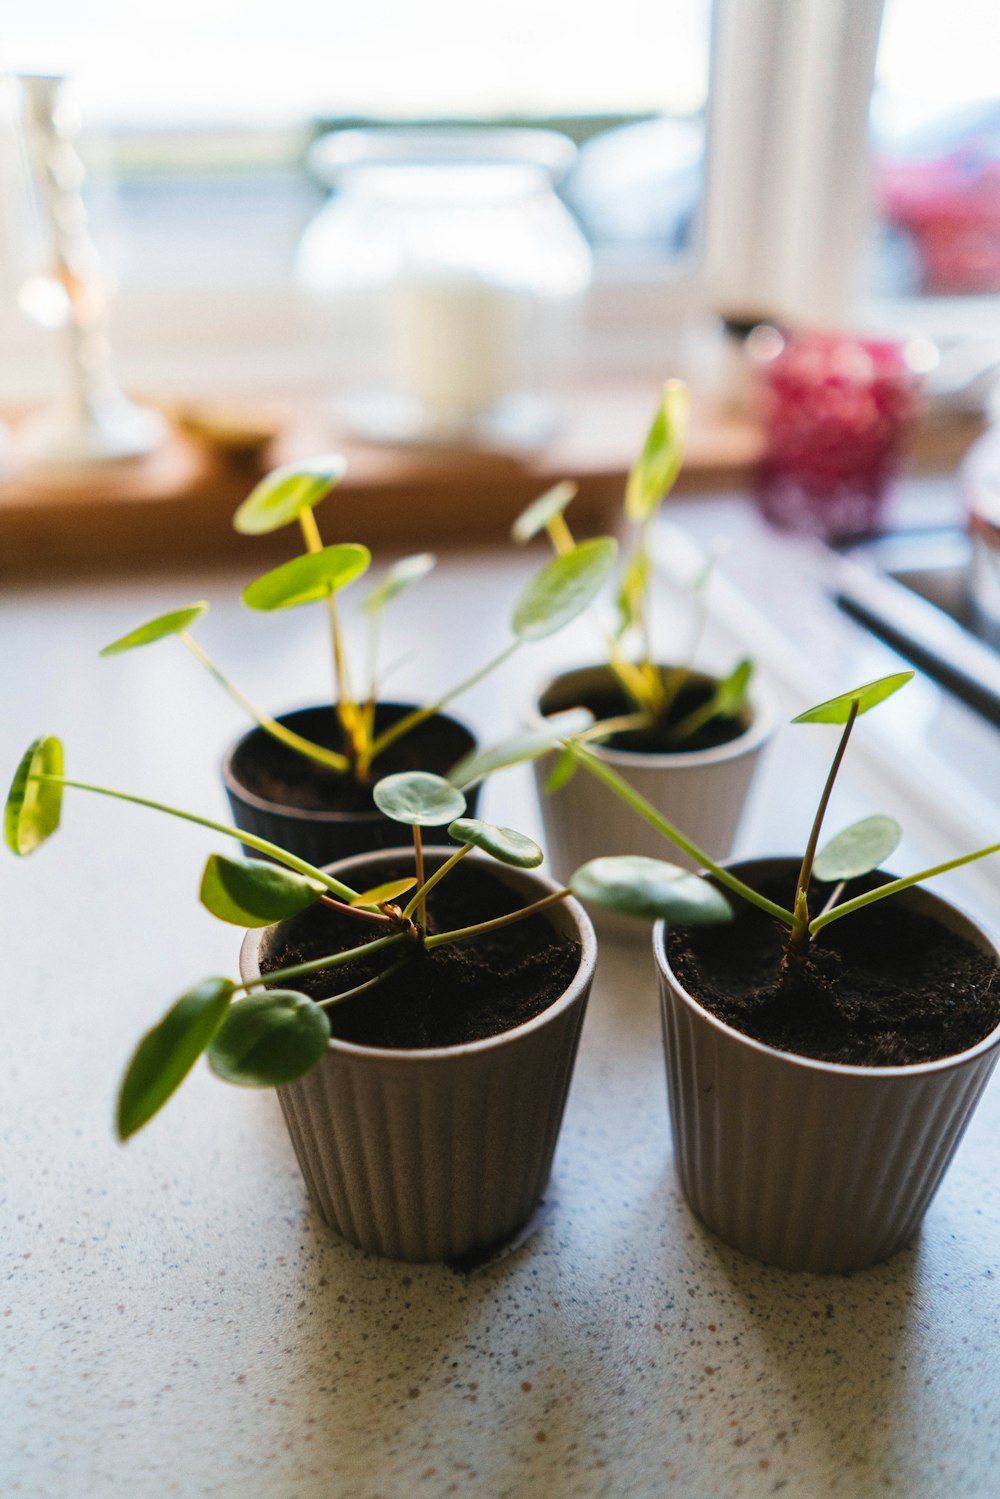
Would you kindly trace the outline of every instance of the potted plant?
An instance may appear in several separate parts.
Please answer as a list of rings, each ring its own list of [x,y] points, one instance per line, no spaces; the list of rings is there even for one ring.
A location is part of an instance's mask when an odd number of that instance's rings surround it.
[[[535,873],[542,851],[524,835],[468,817],[465,797],[440,776],[419,772],[394,774],[375,784],[375,800],[388,819],[412,828],[413,847],[359,856],[324,870],[259,837],[149,800],[65,777],[59,740],[37,739],[20,762],[5,808],[5,842],[20,857],[34,852],[59,825],[63,789],[69,786],[152,808],[248,842],[266,860],[207,859],[199,899],[219,919],[247,928],[239,979],[213,976],[191,986],[141,1040],[124,1074],[117,1105],[117,1134],[125,1141],[156,1114],[204,1052],[215,1074],[234,1084],[276,1087],[306,1181],[323,1217],[342,1236],[372,1252],[414,1260],[464,1257],[487,1248],[525,1223],[546,1184],[594,969],[595,943],[590,922],[572,895],[577,883],[591,900],[603,898],[646,917],[667,912],[684,920],[718,919],[726,910],[719,894],[688,871],[655,861],[610,860],[561,887]],[[424,850],[421,829],[445,825],[453,842]]]
[[[343,477],[346,462],[336,453],[281,467],[262,480],[238,509],[233,524],[242,534],[259,535],[296,523],[306,544],[305,552],[256,579],[242,591],[243,603],[265,613],[322,601],[330,635],[334,686],[333,703],[273,717],[257,708],[206,653],[190,630],[208,606],[200,601],[155,617],[106,646],[101,655],[113,655],[175,636],[257,725],[225,755],[223,778],[236,825],[317,863],[386,845],[397,835],[372,801],[371,789],[378,776],[416,768],[442,774],[475,743],[471,730],[442,710],[526,645],[561,629],[588,605],[612,570],[616,549],[613,538],[597,538],[574,547],[544,566],[519,594],[512,611],[510,640],[498,655],[428,704],[382,701],[379,690],[379,645],[385,608],[405,588],[423,578],[435,564],[428,552],[406,557],[387,570],[361,604],[369,629],[364,673],[349,657],[339,613],[339,594],[366,573],[372,560],[367,548],[354,542],[323,546],[314,509]]]
[[[754,773],[774,722],[769,703],[753,677],[753,663],[744,657],[721,679],[693,669],[690,661],[659,662],[653,656],[651,533],[659,508],[674,484],[682,463],[688,403],[682,382],[669,381],[625,486],[624,518],[633,540],[618,581],[614,622],[607,630],[608,660],[563,672],[543,685],[531,707],[533,721],[578,705],[589,709],[596,720],[588,732],[596,756],[617,770],[633,787],[672,818],[680,819],[696,840],[729,853]],[[657,853],[656,836],[631,824],[619,800],[587,778],[574,777],[575,761],[567,752],[556,763],[536,761],[536,775],[550,859],[556,871],[571,869],[599,853]],[[522,543],[545,531],[557,555],[569,555],[575,543],[564,514],[576,487],[564,481],[539,498],[516,520],[512,535]],[[696,596],[705,585],[707,574],[695,583]]]
[[[856,718],[903,686],[914,673],[902,672],[858,687],[799,715],[795,723],[841,724],[842,733],[801,860],[756,860],[727,867],[715,862],[583,744],[569,746],[574,758],[707,873],[703,877],[736,899],[736,920],[722,932],[700,934],[682,924],[659,922],[654,931],[676,1164],[683,1189],[696,1214],[726,1242],[760,1259],[788,1268],[827,1272],[861,1268],[888,1258],[916,1230],[1000,1053],[1000,982],[997,947],[984,931],[946,902],[916,887],[933,876],[1000,851],[999,842],[899,879],[879,870],[901,837],[897,822],[881,815],[864,818],[818,849],[826,807]]]

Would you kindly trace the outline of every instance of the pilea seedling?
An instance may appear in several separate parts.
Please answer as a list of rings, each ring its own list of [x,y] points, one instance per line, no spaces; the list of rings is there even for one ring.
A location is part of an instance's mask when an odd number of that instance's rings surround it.
[[[618,733],[657,727],[666,745],[681,747],[716,718],[735,719],[744,707],[753,669],[750,659],[741,659],[727,677],[717,683],[705,701],[680,716],[671,716],[692,672],[683,664],[663,668],[653,659],[651,586],[653,569],[651,546],[652,531],[659,509],[675,483],[682,464],[688,416],[688,398],[685,385],[680,380],[668,380],[640,452],[629,473],[624,494],[624,518],[634,538],[618,582],[615,623],[607,634],[609,667],[634,711],[593,724],[587,737],[600,740]],[[569,554],[576,544],[564,513],[577,492],[577,485],[563,480],[534,501],[513,523],[512,538],[523,544],[545,531],[557,556]],[[558,766],[550,789],[556,789],[572,772],[573,762],[567,755]],[[711,565],[691,585],[696,598],[706,585]],[[693,657],[697,648],[697,638],[689,651]]]
[[[305,1074],[321,1059],[331,1035],[327,1007],[376,990],[391,975],[443,945],[468,940],[531,916],[572,894],[645,918],[663,915],[690,925],[728,919],[728,904],[714,888],[687,871],[657,860],[624,857],[594,860],[578,869],[568,885],[506,915],[450,931],[429,932],[426,923],[426,898],[474,847],[506,865],[530,869],[542,864],[542,849],[518,831],[464,816],[466,797],[444,778],[419,771],[390,775],[374,785],[374,800],[387,817],[412,828],[414,874],[359,892],[325,871],[258,836],[149,799],[65,777],[60,740],[52,737],[37,739],[20,760],[3,813],[7,848],[20,857],[35,852],[59,826],[64,788],[69,787],[149,808],[236,839],[274,862],[238,861],[212,853],[203,869],[198,899],[215,918],[242,927],[266,927],[322,903],[358,922],[358,944],[245,982],[214,975],[191,986],[141,1039],[127,1067],[118,1098],[116,1127],[122,1141],[136,1132],[161,1108],[204,1052],[213,1071],[225,1081],[250,1086],[279,1086]],[[317,1002],[291,987],[296,979],[385,950],[387,966],[372,979]],[[457,848],[430,876],[425,873],[421,829],[444,826]],[[550,748],[560,734],[578,732],[590,716],[576,713],[551,729]]]
[[[416,708],[376,733],[379,642],[384,611],[403,589],[425,577],[436,561],[428,552],[406,557],[389,568],[361,604],[369,624],[364,691],[357,691],[346,647],[337,603],[339,593],[364,575],[371,563],[369,548],[357,543],[323,544],[314,510],[345,476],[346,461],[333,453],[281,467],[263,479],[236,511],[232,524],[243,534],[260,535],[297,522],[307,551],[262,575],[243,589],[242,600],[249,608],[269,612],[322,601],[327,613],[333,661],[333,709],[340,727],[341,749],[331,749],[307,739],[258,709],[193,639],[189,629],[209,606],[199,601],[153,618],[103,648],[100,655],[111,656],[175,635],[260,729],[283,744],[335,773],[368,785],[373,764],[384,751],[480,682],[525,645],[560,631],[589,606],[612,571],[618,546],[612,537],[599,537],[565,548],[530,580],[516,599],[510,620],[511,638],[498,654],[430,704]]]

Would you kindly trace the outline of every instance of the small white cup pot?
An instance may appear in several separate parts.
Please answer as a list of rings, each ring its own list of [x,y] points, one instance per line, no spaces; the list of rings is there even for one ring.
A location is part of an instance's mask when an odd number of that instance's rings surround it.
[[[787,1269],[827,1273],[857,1270],[887,1260],[916,1231],[1000,1055],[1000,1025],[971,1049],[942,1059],[908,1066],[870,1067],[829,1063],[782,1051],[750,1038],[713,1016],[679,983],[667,960],[667,924],[658,922],[652,934],[659,979],[670,1113],[677,1173],[689,1204],[704,1224],[728,1244],[759,1260]],[[897,897],[996,957],[997,948],[983,930],[949,904],[925,889],[912,889]],[[750,885],[782,866],[793,883],[798,860],[751,860],[731,866]]]
[[[592,925],[579,903],[569,897],[544,912],[555,933],[580,944],[580,963],[570,985],[547,1009],[517,1027],[482,1040],[438,1049],[388,1049],[331,1039],[321,1062],[303,1078],[276,1090],[309,1193],[324,1221],[342,1238],[376,1255],[416,1262],[458,1259],[484,1251],[513,1234],[532,1214],[547,1184],[597,957]],[[472,862],[507,883],[529,903],[559,888],[536,871],[509,867],[474,852],[454,873]],[[396,849],[345,859],[329,866],[330,872],[364,890],[378,884],[381,871],[413,851]],[[240,957],[244,981],[260,975],[260,957],[281,942],[282,924],[247,933]],[[455,849],[425,848],[425,866],[430,873]]]

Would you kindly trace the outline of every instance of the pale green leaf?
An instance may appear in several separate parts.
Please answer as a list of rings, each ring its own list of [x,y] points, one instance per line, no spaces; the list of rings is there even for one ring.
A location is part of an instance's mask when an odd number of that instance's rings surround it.
[[[576,772],[578,763],[571,748],[565,747],[557,759],[556,763],[544,784],[544,790],[546,794],[553,794],[567,785]]]
[[[238,861],[214,853],[206,861],[198,897],[209,912],[221,920],[242,927],[263,927],[292,916],[314,904],[326,887],[318,882],[275,864],[260,860]]]
[[[266,611],[295,606],[326,598],[364,573],[370,564],[370,553],[367,547],[353,543],[342,543],[301,555],[261,576],[244,589],[242,595],[243,602],[254,609]]]
[[[792,720],[793,723],[819,723],[842,724],[848,721],[853,703],[858,703],[858,716],[883,701],[910,681],[915,674],[911,669],[876,679],[824,702],[802,713]]]
[[[812,871],[814,877],[823,882],[836,882],[857,878],[878,868],[895,850],[901,838],[901,828],[893,818],[883,815],[873,815],[855,823],[832,838],[816,856]]]
[[[647,857],[626,855],[603,857],[590,861],[575,872],[569,886],[577,897],[615,912],[645,919],[664,918],[672,923],[689,926],[718,924],[732,920],[732,911],[726,898],[708,881],[678,866]]]
[[[413,771],[394,774],[383,778],[374,786],[372,794],[375,804],[384,815],[395,821],[412,826],[440,826],[451,822],[462,815],[466,806],[466,798],[450,781],[440,776],[425,772]]]
[[[567,625],[591,604],[613,569],[618,544],[610,537],[600,537],[580,543],[570,551],[553,558],[529,581],[516,602],[512,622],[513,633],[522,640],[536,640],[547,637]]]
[[[654,513],[673,485],[682,464],[688,416],[688,397],[685,385],[680,380],[671,380],[665,385],[659,406],[649,428],[641,451],[629,474],[626,487],[625,508],[627,517],[634,522],[644,522]]]
[[[578,484],[564,480],[551,487],[527,506],[515,520],[511,529],[511,537],[517,543],[524,544],[531,540],[563,512],[578,492]]]
[[[362,892],[351,899],[349,903],[352,908],[373,907],[393,901],[416,886],[417,882],[415,876],[386,882]]]
[[[293,521],[302,513],[315,507],[344,476],[347,466],[345,458],[339,454],[333,453],[287,464],[275,470],[260,481],[234,514],[233,527],[243,534],[263,534],[276,530]]]
[[[424,552],[406,557],[391,566],[383,575],[376,586],[369,593],[361,606],[366,613],[378,613],[405,588],[425,577],[435,567],[437,558],[433,554]]]
[[[27,856],[43,843],[59,826],[63,787],[58,784],[40,782],[31,778],[41,774],[61,776],[63,772],[63,754],[61,742],[57,738],[50,736],[37,738],[25,753],[17,768],[6,800],[4,818],[4,837],[7,847],[17,856]]]
[[[461,818],[451,823],[447,831],[455,841],[477,847],[503,863],[521,868],[535,868],[543,862],[544,856],[541,848],[528,837],[514,830],[477,819]]]
[[[200,601],[173,611],[157,616],[101,649],[100,656],[106,657],[149,644],[184,631],[208,609],[208,602]]]
[[[588,709],[578,708],[551,716],[541,728],[524,732],[494,745],[472,750],[455,764],[449,772],[449,781],[463,789],[506,767],[534,759],[589,728],[593,722],[593,715]]]

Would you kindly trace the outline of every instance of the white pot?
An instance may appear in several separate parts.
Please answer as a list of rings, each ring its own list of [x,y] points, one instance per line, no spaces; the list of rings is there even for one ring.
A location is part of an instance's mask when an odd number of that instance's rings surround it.
[[[753,683],[744,713],[742,733],[727,743],[713,748],[690,751],[647,753],[591,745],[592,753],[615,771],[681,831],[716,860],[725,860],[731,853],[749,789],[764,747],[774,729],[775,714],[770,699]],[[564,788],[549,794],[543,789],[556,759],[549,755],[533,762],[545,832],[550,873],[563,881],[587,860],[604,855],[634,854],[663,859],[693,868],[697,866],[587,771],[579,768]],[[533,703],[533,721],[539,722],[543,711],[572,706],[596,688],[607,685],[612,674],[607,666],[572,669],[547,682]],[[635,930],[635,923],[594,909],[590,912],[600,930]],[[694,680],[705,680],[701,673],[693,673]]]

